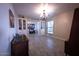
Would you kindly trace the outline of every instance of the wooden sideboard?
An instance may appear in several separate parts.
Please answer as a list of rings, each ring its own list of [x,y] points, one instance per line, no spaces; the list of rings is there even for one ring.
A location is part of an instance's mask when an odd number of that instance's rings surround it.
[[[29,49],[28,44],[28,40],[25,36],[21,35],[23,36],[19,36],[18,38],[13,38],[13,40],[11,42],[11,55],[14,56],[28,56],[29,54],[28,55],[29,50],[28,52]]]

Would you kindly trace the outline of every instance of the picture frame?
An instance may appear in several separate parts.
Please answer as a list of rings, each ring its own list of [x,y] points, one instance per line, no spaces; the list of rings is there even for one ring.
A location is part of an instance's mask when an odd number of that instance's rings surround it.
[[[9,11],[9,18],[10,24],[10,28],[14,28],[14,15],[12,11],[11,10],[10,8]]]

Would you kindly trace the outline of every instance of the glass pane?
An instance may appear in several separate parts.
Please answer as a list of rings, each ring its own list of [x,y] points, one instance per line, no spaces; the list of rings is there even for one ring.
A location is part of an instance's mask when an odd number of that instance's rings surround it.
[[[48,30],[47,28],[48,32],[49,33],[53,34],[53,21],[49,21],[47,24],[48,26]]]
[[[53,33],[53,28],[48,28],[48,33]]]

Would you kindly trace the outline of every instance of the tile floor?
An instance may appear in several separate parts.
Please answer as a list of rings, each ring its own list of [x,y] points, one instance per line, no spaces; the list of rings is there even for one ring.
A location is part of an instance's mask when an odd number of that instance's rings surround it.
[[[32,56],[64,56],[64,41],[63,40],[55,39],[51,37],[38,35],[33,34],[29,34],[31,35],[28,35],[29,41],[29,55]]]

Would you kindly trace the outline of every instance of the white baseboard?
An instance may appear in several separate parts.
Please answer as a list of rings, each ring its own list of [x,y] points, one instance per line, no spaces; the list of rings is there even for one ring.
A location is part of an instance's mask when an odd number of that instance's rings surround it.
[[[57,39],[63,40],[66,41],[66,39],[60,37],[52,34],[48,34],[47,36]]]
[[[64,41],[68,40],[67,39],[57,36],[53,36],[53,38],[59,39]]]

